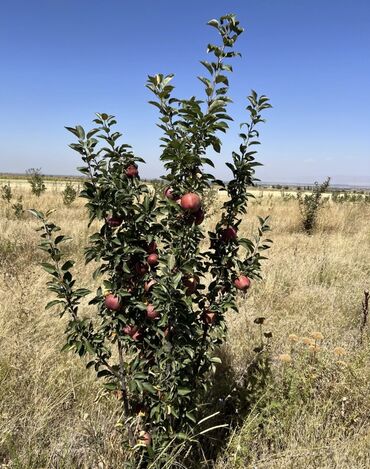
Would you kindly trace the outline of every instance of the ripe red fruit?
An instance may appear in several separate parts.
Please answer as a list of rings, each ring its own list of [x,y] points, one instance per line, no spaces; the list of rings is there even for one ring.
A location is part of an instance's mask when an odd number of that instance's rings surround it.
[[[139,439],[140,443],[146,446],[150,446],[152,442],[152,438],[149,432],[143,431],[141,431],[139,435]]]
[[[114,216],[106,218],[106,223],[111,227],[117,227],[121,225],[123,220],[124,219],[117,217],[112,217]]]
[[[181,206],[184,210],[188,210],[193,213],[198,211],[201,207],[201,200],[199,196],[197,194],[193,193],[187,193],[181,197]]]
[[[138,275],[143,276],[148,272],[149,268],[150,267],[146,264],[144,264],[139,262],[135,264],[135,270]]]
[[[156,280],[152,279],[150,280],[145,282],[144,284],[144,288],[145,292],[149,292],[149,291],[152,287],[153,286],[157,283]]]
[[[137,341],[141,339],[142,335],[140,331],[135,331],[137,332],[134,332],[131,336],[133,340]]]
[[[186,288],[186,293],[188,296],[194,293],[195,293],[196,290],[198,285],[199,279],[195,277],[191,276],[189,276],[183,278],[183,283]]]
[[[155,319],[159,317],[159,313],[155,310],[153,305],[152,304],[148,304],[147,306],[146,313],[146,317],[149,319]]]
[[[150,242],[147,248],[147,253],[150,254],[156,253],[157,249],[157,243],[154,241]]]
[[[203,211],[204,210],[200,209],[194,214],[194,222],[196,225],[200,225],[204,220],[205,216]]]
[[[233,227],[228,227],[224,229],[223,229],[221,233],[221,237],[223,241],[231,241],[236,240],[237,236],[237,229]]]
[[[133,340],[138,340],[140,339],[142,335],[137,326],[127,325],[121,330],[125,333],[125,334],[130,336]]]
[[[167,187],[164,191],[164,196],[171,200],[177,200],[178,198],[178,196],[175,196],[173,193],[173,188],[171,187]]]
[[[126,334],[131,336],[139,329],[135,326],[127,325],[123,327],[122,331]]]
[[[108,294],[105,298],[105,306],[109,309],[114,311],[118,311],[121,307],[121,303],[120,298],[112,294]]]
[[[133,165],[129,165],[126,169],[125,172],[128,178],[133,178],[138,176],[138,170],[137,166],[132,164]]]
[[[216,319],[217,315],[216,313],[209,310],[205,310],[202,316],[203,322],[209,325],[215,324],[214,323]]]
[[[152,253],[147,257],[147,261],[150,266],[154,266],[158,265],[158,255],[154,253]]]
[[[243,275],[242,275],[238,277],[238,278],[234,280],[234,284],[236,288],[240,290],[245,291],[249,288],[251,283],[250,279],[247,276]]]

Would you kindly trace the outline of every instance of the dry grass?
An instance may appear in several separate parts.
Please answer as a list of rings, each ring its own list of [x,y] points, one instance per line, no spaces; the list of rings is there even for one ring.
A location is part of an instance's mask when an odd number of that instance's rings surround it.
[[[247,235],[256,227],[255,215],[271,214],[274,245],[264,266],[264,280],[254,285],[247,299],[240,298],[240,314],[228,317],[230,333],[225,352],[236,375],[243,373],[251,356],[251,350],[258,341],[259,329],[252,321],[259,315],[267,318],[265,329],[272,330],[271,375],[255,406],[245,418],[243,426],[235,430],[226,448],[220,452],[215,466],[219,468],[370,468],[370,372],[368,364],[370,357],[369,335],[367,331],[361,345],[359,338],[362,292],[370,286],[370,206],[354,204],[327,204],[321,214],[317,231],[310,238],[300,231],[297,203],[265,195],[251,205],[249,216],[241,226]],[[59,352],[63,344],[63,321],[43,308],[49,298],[45,291],[46,274],[38,266],[40,255],[36,248],[38,240],[34,230],[36,223],[29,215],[21,220],[15,218],[3,202],[0,209],[0,297],[0,468],[124,468],[124,456],[116,429],[115,402],[103,395],[100,386],[77,357]],[[61,193],[49,190],[37,200],[23,188],[17,187],[16,192],[24,195],[25,205],[43,210],[56,207],[55,219],[74,240],[69,247],[71,256],[82,261],[82,247],[88,238],[82,201],[77,201],[69,208],[63,207]],[[316,339],[321,349],[311,352],[301,339],[308,336],[318,330],[325,339]],[[78,262],[75,271],[82,285],[89,285],[91,270]],[[292,341],[288,334],[298,335],[298,342]],[[281,358],[281,354],[289,355],[291,359]]]

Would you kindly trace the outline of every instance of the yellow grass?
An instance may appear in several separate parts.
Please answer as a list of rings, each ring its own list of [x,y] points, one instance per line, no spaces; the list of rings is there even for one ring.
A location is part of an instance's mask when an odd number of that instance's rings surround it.
[[[242,376],[254,355],[252,350],[259,342],[259,327],[252,321],[257,317],[267,317],[264,331],[271,330],[271,374],[266,384],[258,390],[258,398],[245,415],[243,425],[235,430],[227,444],[218,454],[215,466],[219,468],[338,468],[370,468],[370,351],[368,330],[360,344],[359,329],[363,291],[370,286],[370,206],[363,204],[328,204],[323,208],[316,232],[310,237],[301,232],[297,201],[287,201],[265,194],[251,203],[249,214],[240,226],[247,236],[257,227],[256,215],[271,215],[273,245],[263,269],[264,279],[254,283],[247,298],[239,298],[240,313],[228,316],[229,334],[228,344],[222,352],[235,377]],[[83,361],[70,354],[62,353],[64,321],[43,308],[50,297],[44,288],[49,276],[38,267],[41,255],[37,248],[36,222],[29,216],[21,220],[14,218],[12,211],[2,200],[0,210],[0,299],[0,468],[124,468],[124,451],[120,448],[115,415],[116,402],[103,394],[94,374],[85,370]],[[69,208],[64,207],[60,191],[49,188],[40,198],[33,197],[24,186],[17,185],[15,192],[24,196],[24,206],[41,209],[56,208],[54,219],[73,240],[68,247],[69,255],[78,261],[74,270],[82,286],[91,286],[91,268],[83,265],[83,247],[89,235],[82,200],[78,200]],[[207,223],[215,222],[216,213]]]

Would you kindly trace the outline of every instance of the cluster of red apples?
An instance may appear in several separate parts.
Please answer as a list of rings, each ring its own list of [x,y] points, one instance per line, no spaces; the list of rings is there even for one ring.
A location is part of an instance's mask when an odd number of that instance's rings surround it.
[[[200,225],[204,220],[204,212],[202,208],[201,199],[199,195],[193,192],[189,192],[181,196],[175,194],[171,187],[167,187],[163,193],[166,198],[177,202],[184,212],[184,221]],[[159,258],[156,241],[152,241],[147,247],[147,252],[146,263],[139,263],[135,265],[135,271],[139,276],[143,276],[147,274],[151,268],[155,269],[159,262]],[[183,284],[185,288],[185,292],[188,296],[196,293],[199,282],[199,278],[187,275],[183,277]],[[108,292],[105,298],[105,305],[109,310],[118,311],[122,308],[122,303],[118,296]],[[220,234],[221,240],[226,243],[236,241],[237,239],[237,228],[230,226],[223,229]],[[240,275],[234,279],[234,286],[239,290],[245,292],[250,286],[250,278],[244,275]],[[134,340],[140,340],[141,334],[137,326],[126,325],[122,331]],[[215,322],[216,318],[216,313],[206,308],[202,315],[202,320],[209,326]],[[155,309],[152,303],[148,303],[146,309],[146,319],[153,320],[159,318],[160,314]],[[106,223],[114,229],[122,224],[123,218],[113,216],[106,219]],[[126,169],[125,174],[130,178],[138,177],[138,169],[136,165],[129,165]],[[157,281],[152,278],[144,282],[144,290],[147,294]],[[167,336],[169,331],[165,330],[163,335]]]

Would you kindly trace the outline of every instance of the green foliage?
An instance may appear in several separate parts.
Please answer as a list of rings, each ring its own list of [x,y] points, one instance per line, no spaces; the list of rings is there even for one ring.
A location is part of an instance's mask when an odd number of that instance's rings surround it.
[[[12,204],[12,207],[15,217],[19,219],[23,217],[24,213],[23,198],[22,196],[19,196],[14,204]]]
[[[357,193],[350,193],[346,192],[342,194],[337,192],[333,192],[331,198],[331,200],[335,203],[360,203],[369,204],[370,202],[370,194]]]
[[[51,213],[32,212],[41,222],[41,249],[49,254],[52,262],[41,265],[53,277],[47,286],[57,297],[46,308],[58,307],[61,316],[68,314],[66,349],[91,358],[87,366],[95,369],[98,378],[102,378],[106,390],[114,392],[121,401],[124,415],[122,428],[133,452],[132,467],[161,467],[174,447],[181,442],[193,443],[195,436],[205,432],[200,419],[206,411],[202,399],[209,386],[219,360],[214,350],[226,339],[225,313],[231,309],[237,311],[237,290],[234,282],[241,274],[255,280],[260,277],[261,262],[271,241],[264,238],[268,228],[268,219],[259,218],[260,226],[254,239],[237,238],[238,227],[246,213],[249,195],[246,188],[255,183],[256,152],[250,148],[259,143],[257,127],[262,121],[261,112],[270,107],[267,97],[252,91],[247,108],[251,120],[241,125],[241,143],[227,164],[233,177],[227,185],[204,170],[205,166],[215,166],[206,153],[210,149],[220,152],[221,144],[218,132],[226,132],[231,117],[227,113],[228,73],[233,70],[226,60],[239,55],[231,49],[242,30],[233,14],[209,22],[220,34],[221,46],[209,45],[208,50],[213,56],[210,62],[201,62],[210,77],[199,77],[205,87],[205,100],[173,98],[172,75],[149,76],[147,86],[154,95],[153,105],[158,108],[160,115],[159,127],[163,130],[161,159],[167,172],[162,178],[173,193],[171,197],[160,195],[140,180],[137,167],[143,160],[134,154],[130,145],[118,143],[122,134],[114,129],[115,117],[101,112],[94,121],[96,127],[87,132],[79,125],[67,128],[78,140],[70,146],[82,157],[83,165],[78,169],[88,177],[80,196],[86,199],[90,223],[95,220],[100,222],[100,229],[92,235],[85,251],[86,262],[93,261],[98,265],[93,278],[102,278],[102,285],[88,302],[99,311],[96,319],[79,318],[79,305],[81,298],[90,294],[89,289],[77,288],[71,271],[74,261],[64,259],[61,247],[68,240],[57,232],[61,229],[48,220]],[[202,199],[214,182],[227,192],[229,197],[223,205],[215,229],[206,234],[201,228],[201,218],[175,201],[189,192],[196,193]],[[158,256],[158,264],[148,262],[150,253]],[[199,215],[210,208],[202,204]],[[149,316],[148,310],[158,313],[154,319]],[[235,236],[227,237],[228,230],[235,230]]]
[[[32,193],[38,197],[44,192],[46,191],[46,186],[44,182],[44,177],[41,172],[40,168],[34,169],[36,168],[31,168],[25,171],[28,177],[28,181],[31,186],[31,189]]]
[[[330,178],[328,177],[323,183],[319,184],[315,181],[311,194],[303,194],[299,190],[297,193],[297,198],[299,205],[300,210],[302,217],[302,224],[305,231],[309,234],[311,234],[314,228],[316,223],[319,210],[322,205],[322,194],[326,191],[329,186]]]
[[[71,182],[67,182],[62,194],[63,198],[63,201],[64,205],[69,206],[73,203],[77,196],[77,191],[74,186]]]
[[[10,203],[11,200],[13,195],[12,192],[11,187],[9,183],[5,184],[1,187],[1,197],[5,202]]]

